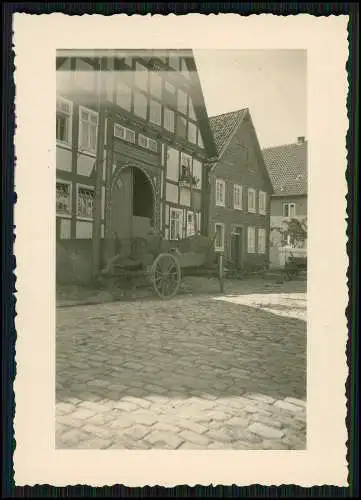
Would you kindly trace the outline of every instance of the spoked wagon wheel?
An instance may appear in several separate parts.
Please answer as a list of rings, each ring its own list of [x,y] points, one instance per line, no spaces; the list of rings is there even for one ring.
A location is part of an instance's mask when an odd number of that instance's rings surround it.
[[[157,256],[152,266],[151,273],[152,284],[155,292],[161,299],[169,299],[173,297],[177,294],[181,280],[181,271],[179,263],[174,255],[167,253],[162,253]]]

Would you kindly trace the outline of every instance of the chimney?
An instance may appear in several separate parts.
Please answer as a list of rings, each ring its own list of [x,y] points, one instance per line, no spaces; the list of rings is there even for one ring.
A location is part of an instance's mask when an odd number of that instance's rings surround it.
[[[301,136],[297,138],[297,144],[301,145],[305,143],[305,137],[303,136]]]

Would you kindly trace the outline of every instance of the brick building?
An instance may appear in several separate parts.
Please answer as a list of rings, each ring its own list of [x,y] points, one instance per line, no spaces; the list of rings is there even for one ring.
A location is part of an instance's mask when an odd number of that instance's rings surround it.
[[[217,147],[218,155],[218,160],[210,169],[209,233],[215,236],[216,250],[221,251],[239,268],[268,265],[269,251],[270,199],[272,192],[272,186],[264,162],[262,154],[249,110],[245,109],[209,118]]]
[[[112,239],[116,234],[123,242],[145,235],[153,228],[167,239],[178,239],[199,231],[207,233],[207,193],[207,162],[217,153],[205,106],[201,87],[192,51],[78,51],[58,51],[57,58],[56,177],[57,267],[59,281],[88,281],[94,269],[101,265],[103,242]]]

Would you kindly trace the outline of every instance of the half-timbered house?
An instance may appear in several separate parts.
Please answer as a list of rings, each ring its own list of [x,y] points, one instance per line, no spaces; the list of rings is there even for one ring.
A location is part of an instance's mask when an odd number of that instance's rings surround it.
[[[195,61],[191,50],[173,51],[58,51],[57,57],[56,166],[56,211],[58,280],[87,281],[91,274],[90,269],[99,267],[104,242],[116,237],[123,241],[147,234],[151,231],[160,232],[165,239],[177,240],[198,232],[206,233],[208,228],[207,164],[217,153],[209,123]]]

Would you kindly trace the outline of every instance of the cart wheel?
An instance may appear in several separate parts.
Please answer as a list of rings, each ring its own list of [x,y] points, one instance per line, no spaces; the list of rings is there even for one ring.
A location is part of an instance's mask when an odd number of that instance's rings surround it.
[[[181,280],[181,272],[179,263],[177,259],[174,255],[167,253],[163,253],[158,255],[153,264],[151,274],[152,283],[155,293],[162,299],[169,299],[173,297],[177,294]]]

